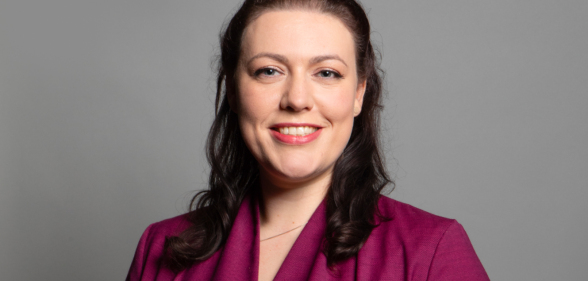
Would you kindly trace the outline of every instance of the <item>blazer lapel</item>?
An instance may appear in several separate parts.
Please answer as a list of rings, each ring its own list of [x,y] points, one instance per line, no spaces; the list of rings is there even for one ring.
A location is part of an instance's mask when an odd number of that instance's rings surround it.
[[[293,281],[294,280],[308,280],[315,261],[321,254],[322,242],[326,228],[326,208],[324,200],[317,208],[297,239],[280,268],[274,280],[278,281],[283,280]]]
[[[257,204],[253,204],[251,197],[247,195],[241,205],[225,245],[223,248],[217,268],[216,268],[213,280],[220,281],[235,281],[258,280],[259,256],[259,232],[258,219],[256,215]]]

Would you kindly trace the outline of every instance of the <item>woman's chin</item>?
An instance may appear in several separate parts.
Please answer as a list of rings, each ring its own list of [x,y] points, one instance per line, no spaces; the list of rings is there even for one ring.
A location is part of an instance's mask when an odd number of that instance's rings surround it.
[[[282,174],[282,176],[283,180],[293,182],[303,182],[311,180],[316,177],[316,174],[311,171],[289,171]]]
[[[323,169],[306,166],[295,166],[293,167],[284,167],[276,169],[272,169],[273,171],[269,173],[274,180],[280,182],[293,184],[297,184],[319,180],[329,174],[328,169]]]

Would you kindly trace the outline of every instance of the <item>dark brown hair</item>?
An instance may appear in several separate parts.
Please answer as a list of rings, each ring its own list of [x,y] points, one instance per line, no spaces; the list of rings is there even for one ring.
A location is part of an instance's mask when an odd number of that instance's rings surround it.
[[[370,25],[366,14],[360,4],[352,0],[246,0],[230,21],[220,39],[221,54],[218,69],[215,109],[216,114],[207,139],[207,158],[211,166],[208,189],[195,195],[190,204],[189,218],[192,224],[178,236],[165,238],[165,262],[171,268],[178,271],[189,267],[196,262],[206,260],[224,244],[229,234],[238,210],[245,196],[258,187],[259,168],[257,162],[247,148],[240,132],[237,114],[230,109],[227,96],[235,95],[235,75],[241,52],[241,39],[247,25],[266,11],[275,10],[300,9],[320,12],[337,17],[344,23],[353,35],[355,43],[357,74],[361,81],[365,79],[367,83],[361,112],[355,119],[349,142],[334,167],[331,185],[326,197],[327,227],[322,250],[330,266],[356,255],[376,225],[375,217],[380,216],[377,205],[382,190],[389,184],[394,185],[386,171],[382,154],[379,148],[379,117],[382,107],[380,103],[382,92],[381,70],[370,40]]]

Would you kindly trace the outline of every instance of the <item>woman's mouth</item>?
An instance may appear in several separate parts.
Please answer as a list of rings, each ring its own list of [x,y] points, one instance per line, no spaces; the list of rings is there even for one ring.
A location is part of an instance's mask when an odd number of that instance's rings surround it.
[[[318,129],[317,127],[301,126],[299,127],[280,127],[275,129],[280,133],[285,135],[298,136],[304,136],[309,135],[317,131]]]
[[[322,128],[313,126],[307,126],[310,124],[301,124],[297,126],[292,126],[293,124],[279,124],[271,128],[271,132],[274,137],[279,141],[283,143],[294,145],[300,145],[312,142],[321,134]]]

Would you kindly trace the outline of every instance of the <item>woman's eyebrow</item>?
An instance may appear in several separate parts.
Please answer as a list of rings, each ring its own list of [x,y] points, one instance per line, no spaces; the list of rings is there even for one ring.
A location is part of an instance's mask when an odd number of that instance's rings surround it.
[[[263,57],[267,57],[275,60],[285,64],[289,61],[288,60],[285,56],[273,53],[272,53],[262,52],[264,53],[260,53],[252,57],[248,60],[247,64],[249,64],[254,60]]]
[[[336,55],[325,55],[313,57],[310,61],[312,65],[313,64],[319,63],[326,60],[337,60],[341,62],[346,66],[348,66],[347,65],[344,60],[339,57],[339,56],[335,54]]]
[[[267,57],[273,59],[277,61],[285,64],[288,63],[288,59],[285,56],[273,53],[263,52],[258,54],[257,54],[252,57],[248,60],[247,64],[249,64],[254,60],[263,57]],[[311,64],[314,64],[319,63],[326,60],[337,60],[341,62],[346,66],[348,66],[347,65],[344,60],[339,57],[339,56],[335,54],[336,55],[324,55],[313,57],[310,61]]]

